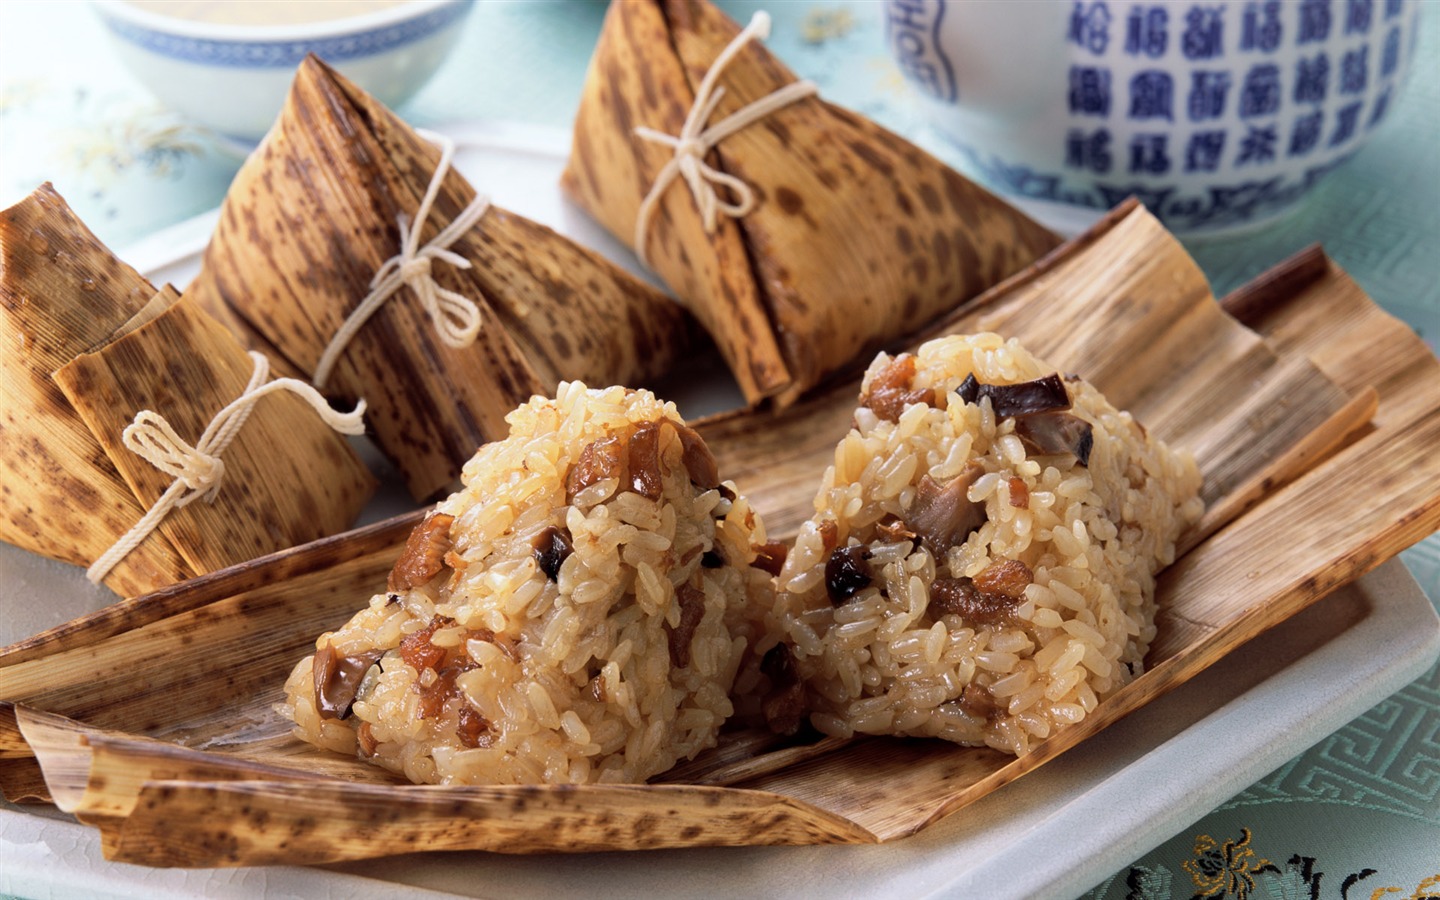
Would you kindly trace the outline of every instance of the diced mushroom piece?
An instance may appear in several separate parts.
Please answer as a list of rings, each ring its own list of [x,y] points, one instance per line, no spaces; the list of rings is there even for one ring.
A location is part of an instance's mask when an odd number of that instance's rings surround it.
[[[1057,372],[1042,378],[1010,385],[995,385],[979,382],[973,374],[969,375],[955,392],[965,403],[978,403],[981,397],[989,397],[995,415],[1001,418],[1033,415],[1037,413],[1069,409],[1071,401],[1068,390]]]
[[[750,564],[774,576],[779,576],[787,557],[788,548],[783,542],[771,541],[759,545],[755,545],[751,548],[756,552],[756,559]]]
[[[896,422],[907,406],[916,403],[934,405],[934,392],[930,389],[911,389],[916,367],[916,358],[910,354],[901,354],[879,369],[871,379],[866,391],[860,400],[860,405],[870,408],[880,418]]]
[[[647,422],[640,425],[630,437],[628,444],[629,487],[636,493],[653,501],[661,496],[663,486],[659,442],[659,422]]]
[[[873,582],[873,575],[869,560],[871,556],[870,550],[864,544],[835,549],[828,559],[825,570],[825,582],[828,594],[833,604],[839,605],[849,600]]]
[[[573,502],[575,496],[586,488],[610,478],[624,480],[624,445],[618,435],[609,435],[591,442],[583,448],[578,459],[569,472],[567,479],[567,501]]]
[[[552,581],[556,581],[560,570],[564,562],[572,553],[573,549],[565,531],[557,526],[549,526],[536,537],[533,546],[533,555],[540,569]]]
[[[762,703],[762,712],[770,729],[777,734],[792,735],[798,731],[806,713],[806,694],[788,646],[780,643],[767,652],[761,662],[761,672],[770,678],[771,687]]]
[[[986,520],[984,505],[968,499],[968,490],[984,472],[983,465],[972,460],[963,472],[942,486],[927,474],[920,480],[915,498],[905,515],[904,524],[922,543],[937,560],[943,560],[950,549],[963,542],[974,531],[981,527]]]
[[[971,579],[963,578],[939,578],[931,585],[928,610],[934,619],[942,615],[956,615],[971,625],[986,625],[999,623],[1011,618],[1018,603],[1016,599],[1002,594],[982,592]]]
[[[411,532],[401,553],[387,579],[387,586],[390,591],[401,591],[413,589],[429,582],[445,568],[445,555],[450,548],[449,539],[449,529],[454,520],[453,516],[432,510]]]
[[[376,649],[349,656],[340,655],[328,641],[314,654],[312,674],[316,707],[321,717],[327,719],[343,719],[348,717],[359,688],[367,671],[383,656],[384,650]]]
[[[668,632],[668,640],[669,652],[672,664],[677,668],[686,668],[690,662],[690,648],[694,633],[703,618],[705,607],[705,596],[703,590],[687,583],[679,587],[676,592],[679,608],[679,620],[676,626]]]
[[[1087,466],[1093,443],[1093,429],[1090,423],[1072,414],[1064,412],[1049,412],[1016,419],[1015,432],[1024,444],[1037,453],[1046,454],[1070,453],[1075,456],[1080,465]]]

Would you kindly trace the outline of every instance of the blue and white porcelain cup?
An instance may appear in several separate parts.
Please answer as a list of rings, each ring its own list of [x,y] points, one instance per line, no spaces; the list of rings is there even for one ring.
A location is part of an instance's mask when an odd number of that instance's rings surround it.
[[[1293,209],[1310,188],[1353,154],[1387,115],[1410,67],[1420,3],[1414,0],[885,0],[886,33],[890,53],[924,101],[931,123],[961,150],[961,167],[1061,231],[1076,231],[1127,196],[1136,195],[1177,234],[1217,233],[1257,225]]]

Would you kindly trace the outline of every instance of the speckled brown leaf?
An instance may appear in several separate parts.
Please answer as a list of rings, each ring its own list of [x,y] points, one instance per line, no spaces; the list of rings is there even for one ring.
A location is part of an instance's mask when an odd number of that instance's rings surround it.
[[[215,498],[173,509],[145,542],[165,540],[182,555],[194,573],[204,573],[348,529],[376,487],[376,481],[344,438],[323,422],[312,407],[292,393],[282,391],[261,398],[223,455],[224,477]],[[100,349],[80,355],[55,372],[54,379],[101,445],[136,497],[148,508],[169,488],[173,479],[124,446],[121,435],[139,410],[151,410],[163,416],[180,437],[194,445],[217,413],[244,392],[255,365],[238,340],[219,323],[167,286],[145,312]]]
[[[156,292],[147,280],[109,253],[48,183],[0,214],[0,540],[70,563],[88,566],[145,512],[90,432],[50,377],[78,354],[102,342],[148,303]],[[122,595],[138,595],[194,574],[166,539],[149,542],[115,568],[106,584]]]
[[[409,288],[403,288],[365,325],[343,354],[325,389],[350,403],[363,396],[370,405],[368,421],[377,444],[395,462],[415,497],[425,499],[448,487],[478,444],[504,431],[503,416],[535,392],[550,393],[562,378],[595,383],[644,383],[667,370],[688,341],[688,326],[677,304],[598,256],[541,225],[494,207],[450,249],[474,263],[468,270],[437,261],[432,269],[437,283],[476,302],[485,321],[475,344],[459,350],[444,344]],[[375,271],[399,250],[397,217],[415,215],[441,153],[371,97],[313,58],[301,64],[283,112],[272,131],[239,173],[228,194],[200,276],[186,291],[203,303],[226,303],[303,371],[312,372],[331,337],[366,294]],[[432,237],[475,198],[475,190],[452,169],[422,230],[422,241]]]
[[[1078,725],[1058,731],[1023,758],[935,741],[870,738],[805,748],[727,732],[720,747],[645,786],[547,786],[442,788],[395,784],[389,772],[300,743],[274,710],[290,667],[379,588],[420,513],[218,572],[28,640],[0,653],[0,714],[0,781],[10,790],[35,789],[18,762],[35,752],[57,799],[102,830],[107,856],[155,865],[227,865],[355,859],[417,848],[534,852],[711,844],[887,841],[913,834],[1036,768],[1420,539],[1440,524],[1440,364],[1418,338],[1373,304],[1331,263],[1313,280],[1275,292],[1275,306],[1253,314],[1259,334],[1232,321],[1211,298],[1197,267],[1149,214],[1132,205],[982,298],[978,311],[934,324],[926,336],[994,327],[1013,334],[1130,405],[1152,433],[1201,455],[1212,503],[1270,475],[1257,501],[1239,506],[1158,579],[1159,631],[1143,673]],[[781,538],[809,514],[815,486],[854,405],[859,385],[852,381],[779,412],[749,412],[696,423],[721,464]],[[1373,386],[1377,405],[1368,429],[1298,458],[1290,451]],[[1243,395],[1273,396],[1278,382],[1305,393],[1279,415],[1260,415]],[[1349,616],[1368,600],[1344,588],[1326,610]]]
[[[752,186],[760,202],[738,222],[723,218],[716,232],[708,236],[689,190],[679,179],[666,190],[645,242],[655,270],[710,329],[750,401],[774,395],[784,406],[831,374],[933,321],[1057,246],[1058,238],[907,141],[858,115],[813,96],[785,107],[720,142],[709,161]],[[713,60],[741,29],[706,0],[639,0],[612,4],[588,73],[563,186],[614,235],[633,246],[638,208],[672,151],[633,135],[637,125],[676,135]],[[797,79],[767,49],[751,41],[719,78],[726,93],[711,123]]]

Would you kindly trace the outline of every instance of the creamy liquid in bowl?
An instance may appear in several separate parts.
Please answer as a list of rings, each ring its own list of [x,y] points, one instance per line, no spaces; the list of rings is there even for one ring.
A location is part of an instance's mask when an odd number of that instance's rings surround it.
[[[276,26],[295,25],[349,18],[403,5],[412,0],[283,0],[157,0],[127,0],[127,4],[147,12],[185,20],[212,24],[254,26]]]

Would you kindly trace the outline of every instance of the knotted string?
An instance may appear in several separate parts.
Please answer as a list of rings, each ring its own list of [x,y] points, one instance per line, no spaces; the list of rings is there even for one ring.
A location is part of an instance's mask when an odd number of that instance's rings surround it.
[[[330,428],[347,435],[363,434],[365,402],[361,399],[352,413],[335,412],[311,385],[289,377],[267,382],[270,364],[264,355],[250,352],[255,368],[243,393],[213,418],[198,441],[192,446],[182,439],[162,416],[151,410],[141,410],[122,434],[123,445],[175,480],[136,524],[87,569],[86,576],[93,583],[99,584],[115,565],[141,544],[172,509],[182,508],[200,497],[213,502],[226,471],[222,456],[249,417],[257,402],[268,394],[283,390],[293,393],[310,405]]]
[[[706,154],[720,141],[779,109],[817,93],[819,87],[807,80],[793,82],[745,106],[707,129],[706,124],[717,108],[725,93],[724,87],[715,87],[722,72],[750,40],[768,38],[771,20],[766,12],[755,12],[750,22],[716,58],[704,77],[679,135],[672,136],[641,125],[634,130],[637,137],[672,147],[675,154],[658,173],[638,212],[634,244],[638,258],[646,266],[650,266],[645,246],[650,222],[659,199],[676,177],[683,177],[691,191],[708,233],[712,233],[717,223],[717,213],[738,217],[748,214],[755,202],[754,191],[743,180],[712,167],[705,160]],[[735,199],[732,203],[721,199],[716,189],[716,185],[725,187]]]
[[[432,273],[433,261],[440,260],[461,269],[471,268],[471,261],[447,249],[486,214],[491,203],[488,196],[478,195],[454,220],[423,247],[419,246],[420,235],[454,156],[455,144],[443,135],[423,130],[417,130],[422,137],[441,148],[441,156],[413,222],[402,213],[398,218],[401,250],[381,266],[370,283],[370,292],[351,313],[329,342],[314,371],[312,380],[318,388],[325,385],[341,353],[372,315],[403,286],[410,287],[431,319],[441,340],[457,350],[473,343],[482,325],[481,311],[475,302],[459,293],[442,288],[435,281]]]

